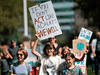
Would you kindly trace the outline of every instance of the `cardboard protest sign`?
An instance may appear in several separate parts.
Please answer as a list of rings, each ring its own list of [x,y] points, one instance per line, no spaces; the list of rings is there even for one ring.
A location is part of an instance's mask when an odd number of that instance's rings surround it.
[[[47,1],[49,2],[42,3],[38,5],[36,5],[32,7],[29,8],[30,13],[32,18],[33,23],[36,30],[36,32],[40,32],[42,34],[39,36],[39,40],[43,40],[48,38],[51,37],[62,34],[62,31],[61,30],[58,22],[57,19],[55,12],[53,8],[52,2],[51,1]]]
[[[86,49],[86,40],[84,39],[77,39],[73,40],[73,52],[78,53],[85,53]]]
[[[87,39],[85,40],[89,43],[91,37],[93,32],[82,27],[80,33],[78,37],[78,39]]]

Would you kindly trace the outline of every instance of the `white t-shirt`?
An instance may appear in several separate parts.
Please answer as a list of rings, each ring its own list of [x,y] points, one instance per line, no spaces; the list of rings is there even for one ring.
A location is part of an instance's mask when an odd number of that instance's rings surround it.
[[[32,71],[32,68],[30,64],[28,64],[29,66],[28,70],[27,69],[26,64],[22,65],[18,65],[17,62],[15,67],[14,65],[15,69],[16,75],[28,75],[28,71],[30,72]],[[10,67],[10,70],[9,71],[14,73],[14,69],[12,64]]]
[[[39,75],[49,75],[47,74],[52,75],[57,75],[57,69],[60,63],[58,59],[60,59],[59,56],[49,56],[51,57],[47,56],[39,55],[39,57],[41,64]]]

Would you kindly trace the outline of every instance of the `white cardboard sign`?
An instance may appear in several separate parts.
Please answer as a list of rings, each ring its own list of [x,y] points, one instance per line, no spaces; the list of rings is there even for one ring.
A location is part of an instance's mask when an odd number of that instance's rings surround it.
[[[87,39],[85,40],[89,43],[91,37],[93,32],[82,27],[80,33],[78,37],[78,39]]]
[[[62,31],[61,30],[58,22],[57,19],[55,12],[53,8],[52,2],[51,1],[47,1],[49,2],[42,3],[38,5],[36,5],[32,7],[29,8],[30,13],[32,18],[33,23],[36,30],[36,32],[40,32],[42,34],[39,36],[39,40],[43,40],[54,36],[62,34]]]

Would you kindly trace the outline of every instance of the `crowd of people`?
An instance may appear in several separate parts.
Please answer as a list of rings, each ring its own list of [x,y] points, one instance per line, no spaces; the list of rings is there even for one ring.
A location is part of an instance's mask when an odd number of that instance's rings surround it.
[[[48,39],[50,41],[46,43],[43,49],[43,50],[38,51],[37,49],[37,45],[39,40],[39,37],[40,33],[36,33],[35,36],[36,36],[36,40],[34,41],[35,40],[30,41],[30,49],[25,48],[24,44],[22,43],[20,43],[18,47],[16,44],[16,42],[15,40],[11,40],[11,46],[9,46],[8,50],[3,50],[2,54],[1,52],[0,55],[1,72],[1,75],[9,75],[7,74],[14,75],[38,75],[39,72],[39,75],[87,75],[87,73],[83,74],[83,73],[80,67],[75,65],[74,61],[82,61],[85,57],[86,54],[88,54],[88,45],[86,50],[85,54],[84,52],[81,58],[76,58],[72,50],[67,46],[66,45],[62,47],[62,46],[57,43],[57,40],[55,36]],[[95,74],[98,75],[99,75],[99,68],[100,59],[99,61],[100,55],[100,32],[97,32],[96,39],[93,39],[91,43],[91,49],[92,51],[91,58],[93,58],[92,69],[93,72],[95,69]],[[78,39],[76,37],[72,39]],[[85,72],[87,72],[86,70]],[[43,52],[40,52],[41,51]]]

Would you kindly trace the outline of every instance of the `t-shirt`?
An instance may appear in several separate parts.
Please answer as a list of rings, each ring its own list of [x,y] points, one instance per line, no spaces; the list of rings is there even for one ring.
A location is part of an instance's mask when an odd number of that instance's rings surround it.
[[[41,64],[39,75],[57,75],[57,68],[60,63],[59,61],[58,63],[58,58],[60,57],[56,56],[49,56],[51,57],[47,56],[39,55],[39,57]]]
[[[1,58],[3,59],[0,59],[1,68],[2,72],[5,72],[9,70],[8,60],[5,58]]]
[[[16,75],[28,75],[28,72],[31,72],[32,71],[32,68],[30,64],[28,64],[29,65],[28,70],[27,70],[26,64],[23,65],[18,65],[17,62],[16,65],[13,67],[13,65],[10,66],[10,70],[9,71],[14,73],[15,71]],[[15,68],[14,68],[15,67]],[[15,70],[14,70],[15,69]]]
[[[13,58],[13,59],[9,61],[12,62],[16,63],[17,61],[16,53],[17,53],[19,47],[17,45],[15,48],[9,47],[8,50],[11,55]]]
[[[58,73],[63,71],[63,69],[67,67],[66,61],[65,61],[61,63],[58,67],[57,71]],[[62,75],[61,73],[60,75]]]
[[[67,67],[62,71],[62,75],[83,75],[82,71],[81,71],[80,67],[75,66],[73,69],[68,69]]]

